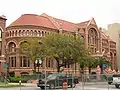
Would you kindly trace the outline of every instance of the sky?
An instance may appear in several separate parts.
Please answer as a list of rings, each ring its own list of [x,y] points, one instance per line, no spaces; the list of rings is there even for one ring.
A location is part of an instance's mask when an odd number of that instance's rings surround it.
[[[98,27],[102,27],[107,29],[107,25],[113,23],[120,23],[120,0],[0,0],[0,15],[5,15],[7,19],[7,27],[10,24],[22,15],[25,14],[35,14],[39,15],[43,13],[45,13],[51,16],[61,19],[69,21],[75,23],[77,23],[89,20],[90,20],[93,16],[95,20],[98,26]]]

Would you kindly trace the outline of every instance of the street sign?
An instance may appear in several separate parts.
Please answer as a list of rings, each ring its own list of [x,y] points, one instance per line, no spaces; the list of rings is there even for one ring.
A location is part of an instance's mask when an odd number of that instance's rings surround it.
[[[103,69],[104,71],[107,67],[106,64],[103,64]]]
[[[8,64],[4,64],[4,69],[7,69],[8,68]]]

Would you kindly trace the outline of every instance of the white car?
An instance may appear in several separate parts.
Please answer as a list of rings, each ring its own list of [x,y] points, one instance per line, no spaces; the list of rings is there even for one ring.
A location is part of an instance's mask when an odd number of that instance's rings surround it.
[[[119,88],[120,84],[120,74],[115,74],[114,73],[113,78],[112,84],[115,85],[116,88]]]

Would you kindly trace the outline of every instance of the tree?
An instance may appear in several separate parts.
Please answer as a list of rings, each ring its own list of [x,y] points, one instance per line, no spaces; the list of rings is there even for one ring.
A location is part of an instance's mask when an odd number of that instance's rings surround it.
[[[42,54],[41,43],[38,41],[41,39],[37,38],[26,38],[28,39],[24,39],[26,40],[24,41],[20,44],[20,48],[21,54],[23,54],[27,56],[29,59],[30,57],[30,59],[34,64],[34,72],[36,68],[35,66],[35,62],[36,58],[41,57],[41,55],[44,55]]]
[[[106,64],[106,66],[111,66],[111,62],[110,62],[106,60],[107,56],[103,55],[104,56],[99,56],[95,57],[95,64],[100,66],[101,70],[101,73],[103,73],[103,64]]]
[[[95,68],[96,66],[95,61],[93,56],[91,55],[89,50],[86,50],[84,57],[81,57],[81,60],[79,62],[82,74],[83,72],[84,74],[84,68],[87,67],[88,67],[89,71],[90,74],[91,72],[91,68]]]
[[[77,62],[82,59],[80,58],[82,57],[85,55],[84,51],[85,53],[85,49],[83,41],[81,38],[82,37],[77,37],[75,40],[73,35],[61,34],[54,34],[50,35],[52,34],[48,35],[44,37],[41,39],[42,45],[46,52],[47,53],[45,53],[47,57],[55,59],[57,63],[57,71],[60,72],[60,67],[70,64],[72,64]]]

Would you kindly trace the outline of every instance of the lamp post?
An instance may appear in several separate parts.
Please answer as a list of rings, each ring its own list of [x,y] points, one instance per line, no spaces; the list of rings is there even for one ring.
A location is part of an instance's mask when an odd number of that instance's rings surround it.
[[[38,66],[38,80],[39,78],[39,68],[42,63],[42,62],[41,58],[37,58],[35,62],[36,66],[37,68]]]

